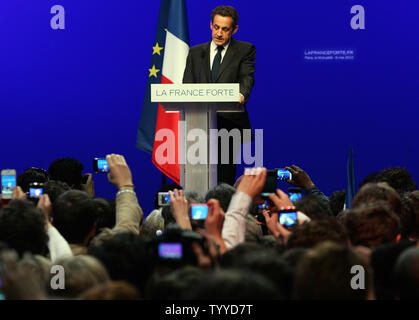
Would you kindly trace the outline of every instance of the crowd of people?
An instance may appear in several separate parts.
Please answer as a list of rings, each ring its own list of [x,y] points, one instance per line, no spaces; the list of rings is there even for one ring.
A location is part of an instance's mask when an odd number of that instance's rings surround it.
[[[131,300],[273,299],[284,300],[330,299],[349,300],[376,300],[417,299],[419,295],[419,193],[416,183],[405,168],[392,167],[370,175],[364,179],[349,208],[345,204],[345,190],[336,191],[328,198],[315,184],[304,170],[295,165],[285,168],[293,174],[287,182],[305,192],[300,200],[292,202],[287,193],[279,189],[265,197],[261,196],[268,174],[265,168],[247,169],[234,185],[220,184],[202,195],[175,184],[163,185],[156,193],[153,211],[145,216],[139,203],[153,200],[136,197],[134,178],[123,155],[106,155],[109,167],[108,179],[118,190],[113,200],[97,198],[91,173],[83,175],[84,165],[71,157],[54,160],[47,169],[29,168],[19,175],[10,202],[3,199],[0,214],[0,298],[9,300],[32,299]],[[192,204],[208,204],[207,219],[192,220],[190,209]],[[290,226],[280,223],[279,212],[297,212],[297,223]],[[44,194],[35,199],[28,197],[29,185],[34,182],[43,183]],[[160,192],[169,192],[170,201],[167,205],[158,200]]]

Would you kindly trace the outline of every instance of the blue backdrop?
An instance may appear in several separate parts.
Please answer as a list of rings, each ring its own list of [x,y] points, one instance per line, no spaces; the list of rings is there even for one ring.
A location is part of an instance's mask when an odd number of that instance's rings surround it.
[[[199,0],[187,0],[191,46],[210,40],[210,12],[217,5],[228,4],[238,8],[240,18],[237,39],[252,42],[257,46],[256,82],[248,107],[253,128],[264,128],[264,165],[269,168],[296,164],[308,171],[315,183],[327,194],[346,187],[346,163],[350,144],[354,149],[356,179],[358,183],[369,173],[391,166],[406,166],[419,182],[417,127],[419,101],[418,18],[419,4],[416,0],[392,2],[346,0],[300,1],[291,2],[272,0],[257,2]],[[151,156],[135,148],[136,134],[147,77],[160,1],[37,0],[0,1],[0,65],[1,147],[0,168],[15,168],[19,173],[31,166],[47,168],[52,160],[65,156],[75,157],[85,164],[86,172],[92,172],[92,158],[113,152],[125,155],[132,170],[140,202],[147,214],[152,208],[153,195],[161,184],[161,175],[151,162]],[[353,50],[349,60],[308,60],[315,50]],[[54,30],[50,27],[51,7],[57,3],[65,8],[65,30]],[[365,30],[352,30],[350,8],[358,4],[365,8]],[[105,175],[94,175],[97,196],[112,198],[115,190],[107,182]]]

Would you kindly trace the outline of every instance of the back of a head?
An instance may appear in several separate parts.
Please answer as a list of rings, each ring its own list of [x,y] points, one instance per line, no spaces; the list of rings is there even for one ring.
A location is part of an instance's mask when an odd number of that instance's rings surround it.
[[[48,181],[49,179],[48,173],[46,170],[32,167],[32,168],[27,169],[17,177],[17,185],[21,187],[21,188],[25,193],[29,191],[29,184],[35,182],[40,183],[44,183]]]
[[[223,183],[210,189],[205,196],[205,201],[209,201],[211,199],[215,199],[219,201],[220,205],[224,212],[227,212],[228,207],[232,198],[236,191],[236,189],[230,185],[228,184]]]
[[[86,300],[140,300],[141,298],[140,294],[137,289],[126,281],[109,281],[105,283],[95,286],[88,290],[82,295],[81,299]]]
[[[59,196],[70,189],[70,187],[64,182],[52,180],[46,181],[43,186],[44,195],[45,194],[49,194],[48,195],[50,199],[51,203],[54,203]]]
[[[94,200],[88,193],[77,190],[69,190],[59,196],[57,200],[53,204],[52,212],[53,224],[68,242],[74,244],[82,244],[85,242],[86,238],[93,229],[97,216],[96,217],[97,206]]]
[[[273,249],[265,249],[265,250],[250,252],[244,255],[239,263],[236,262],[234,268],[256,272],[265,277],[278,288],[278,290],[285,298],[290,299],[292,292],[292,276],[293,278],[292,270],[286,261]]]
[[[380,245],[395,242],[397,237],[400,233],[400,220],[387,204],[384,202],[376,202],[362,205],[354,209],[349,210],[344,223],[352,245],[354,246],[361,245],[370,248],[374,248]]]
[[[211,273],[205,275],[184,297],[187,300],[263,300],[282,299],[276,288],[269,280],[257,273],[245,270],[233,269],[227,270],[219,269]]]
[[[299,300],[366,300],[371,289],[371,278],[369,269],[364,262],[353,250],[346,246],[330,242],[325,242],[307,251],[301,260],[297,268],[294,289],[294,299]],[[360,266],[364,271],[364,286],[365,290],[354,290],[351,284],[354,276],[351,272],[352,266]]]
[[[157,273],[154,274],[147,288],[147,299],[158,300],[178,300],[188,292],[200,281],[205,274],[203,270],[195,266],[188,265],[177,269],[170,273],[162,276]]]
[[[402,207],[401,199],[398,193],[391,187],[387,183],[382,182],[378,183],[369,183],[363,186],[358,192],[355,196],[352,202],[352,208],[356,208],[364,204],[377,202],[380,201],[384,201],[388,204],[395,214],[400,216]]]
[[[400,196],[406,192],[410,192],[414,191],[418,189],[417,185],[413,178],[406,168],[400,167],[391,167],[380,171],[377,175],[377,181],[384,182],[388,182],[389,186],[396,190]]]
[[[16,250],[21,257],[26,252],[43,255],[46,253],[48,238],[45,226],[45,218],[43,212],[39,209],[34,207],[33,203],[27,200],[12,200],[9,204],[0,211],[0,242],[3,242],[11,248]]]
[[[163,219],[161,210],[155,209],[148,215],[143,223],[141,235],[150,238],[154,238],[158,230],[163,230],[164,228],[164,219]]]
[[[224,268],[234,268],[235,266],[239,264],[243,257],[245,255],[252,252],[258,252],[264,249],[264,248],[261,244],[253,242],[245,242],[238,245],[224,253],[220,258],[220,265]]]
[[[148,257],[146,241],[138,235],[130,233],[119,233],[111,238],[102,242],[101,245],[89,247],[88,253],[101,261],[107,269],[112,280],[125,280],[132,284],[143,294],[147,280],[151,271],[150,266],[152,262]]]
[[[343,211],[346,197],[346,190],[342,190],[338,191],[335,191],[329,198],[329,203],[332,213],[335,217],[342,211]]]
[[[405,193],[402,198],[402,202],[403,206],[402,210],[401,219],[402,234],[403,238],[407,238],[419,240],[419,192],[417,189],[416,191]]]
[[[302,212],[310,218],[310,219],[315,220],[329,218],[333,216],[330,206],[327,202],[320,199],[314,196],[310,195],[306,195],[300,200],[295,203],[297,210]]]
[[[80,189],[82,181],[82,172],[84,169],[84,165],[76,159],[70,158],[61,158],[53,161],[50,165],[48,171],[51,180],[55,180],[64,182],[73,189]]]
[[[296,248],[309,248],[313,247],[318,244],[325,241],[332,241],[343,245],[347,245],[348,237],[343,226],[338,223],[335,219],[331,218],[330,219],[314,220],[298,225],[294,228],[292,233],[287,243],[287,249]]]
[[[400,255],[396,263],[394,271],[394,282],[396,290],[396,294],[399,299],[417,300],[419,296],[419,248],[415,246],[407,249]]]
[[[49,294],[54,297],[76,298],[82,294],[87,290],[95,286],[106,283],[109,279],[109,276],[107,271],[100,261],[93,257],[85,255],[81,255],[79,256],[75,256],[58,259],[53,263],[56,265],[62,266],[64,269],[65,284],[64,289],[55,290],[50,287],[49,290]],[[54,274],[51,274],[51,278],[49,282],[53,281]]]

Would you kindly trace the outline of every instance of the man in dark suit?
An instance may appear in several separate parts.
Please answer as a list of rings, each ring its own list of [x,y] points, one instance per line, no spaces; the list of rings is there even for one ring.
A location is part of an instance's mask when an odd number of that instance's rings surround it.
[[[232,35],[236,33],[238,29],[238,13],[233,7],[227,6],[221,6],[216,8],[212,11],[210,27],[212,31],[212,39],[210,42],[198,45],[190,48],[187,60],[183,79],[183,83],[240,83],[240,101],[239,105],[244,106],[245,112],[224,113],[218,113],[217,118],[218,129],[226,128],[229,131],[235,128],[239,129],[243,135],[243,129],[251,129],[249,118],[245,107],[254,84],[255,61],[256,49],[254,45],[247,42],[233,40]],[[229,164],[221,164],[220,139],[219,142],[218,183],[224,182],[233,185],[236,177],[236,166],[233,162],[237,154],[237,150],[233,150],[232,138],[230,139],[229,148]]]

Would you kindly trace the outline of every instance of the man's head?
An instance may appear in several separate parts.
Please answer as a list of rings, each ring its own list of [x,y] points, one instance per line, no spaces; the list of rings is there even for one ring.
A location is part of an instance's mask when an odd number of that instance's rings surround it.
[[[57,229],[69,243],[76,244],[86,244],[90,234],[93,237],[95,223],[97,218],[98,210],[101,208],[96,201],[88,193],[77,190],[69,190],[60,195],[56,201],[53,204],[52,216],[54,225]]]
[[[61,181],[66,183],[73,189],[80,189],[82,182],[82,171],[85,169],[82,163],[75,159],[69,158],[61,158],[53,161],[50,165],[48,170],[51,180],[56,180]]]
[[[320,300],[324,299],[331,300],[365,300],[372,297],[372,280],[370,268],[358,254],[350,248],[344,245],[330,242],[324,242],[309,250],[302,258],[297,268],[295,280],[294,293],[294,299],[301,300]],[[358,266],[362,271],[364,275],[364,282],[362,284],[366,290],[354,290],[351,285],[354,274],[351,273],[353,266]]]
[[[211,17],[211,22],[210,27],[212,31],[212,39],[217,46],[223,45],[227,44],[230,40],[233,34],[237,33],[238,27],[238,13],[233,7],[229,6],[220,6],[215,8],[212,12]]]
[[[28,169],[27,169],[21,174],[17,177],[17,185],[20,186],[23,192],[28,192],[29,190],[29,184],[35,182],[40,183],[44,183],[48,181],[49,177],[47,171],[43,169],[33,167]]]
[[[0,241],[8,245],[8,247],[17,251],[21,257],[26,251],[34,254],[38,254],[42,255],[46,253],[48,237],[45,227],[45,217],[41,210],[37,208],[28,200],[12,200],[9,204],[0,211]]]
[[[361,245],[370,248],[374,248],[380,245],[388,243],[394,243],[398,241],[400,232],[400,220],[387,204],[384,202],[378,202],[376,203],[368,203],[351,210],[349,210],[344,223],[346,228],[352,245],[354,246]]]
[[[219,201],[220,205],[224,212],[227,212],[228,207],[232,198],[236,191],[236,189],[228,184],[223,183],[210,189],[205,196],[205,201],[209,201],[211,199],[215,199]]]

